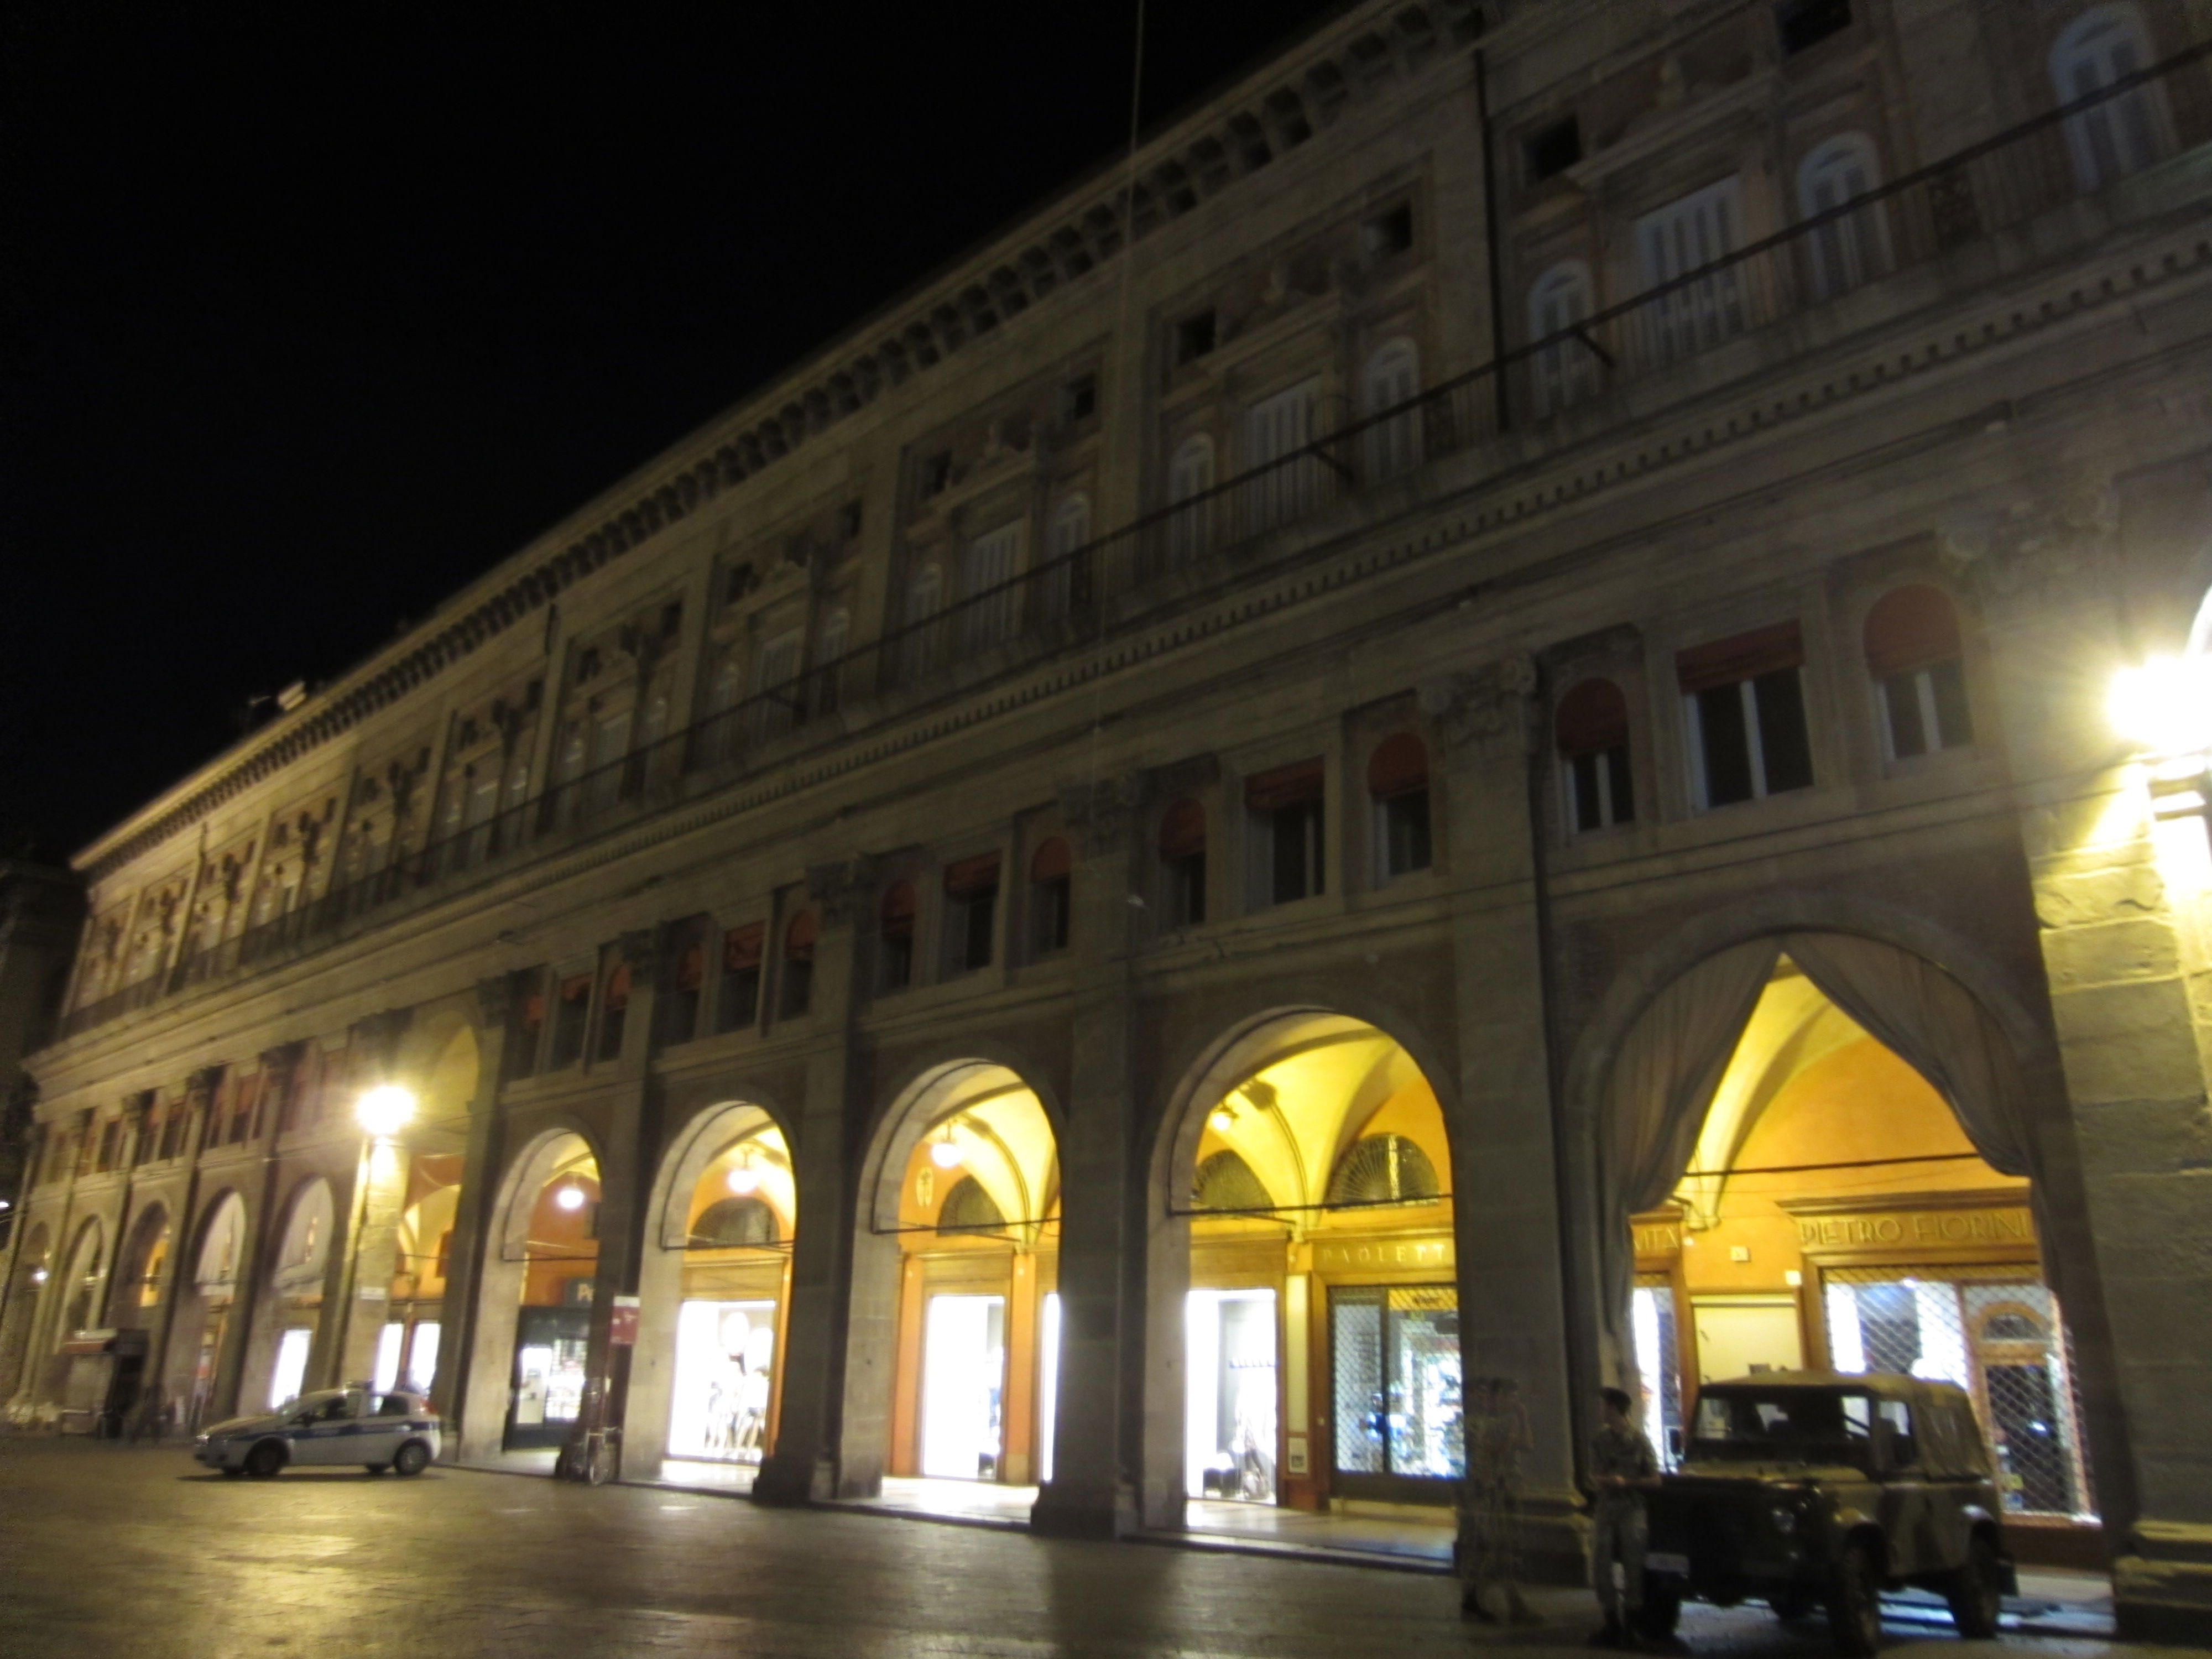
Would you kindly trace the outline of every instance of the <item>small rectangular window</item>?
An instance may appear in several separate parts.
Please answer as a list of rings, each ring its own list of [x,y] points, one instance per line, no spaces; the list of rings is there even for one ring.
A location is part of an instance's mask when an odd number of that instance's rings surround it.
[[[1363,239],[1368,258],[1378,262],[1412,250],[1414,240],[1414,222],[1411,204],[1401,204],[1368,220],[1363,228]]]
[[[722,967],[717,987],[715,1030],[727,1033],[754,1024],[757,1018],[763,974],[765,929],[763,924],[757,923],[726,931],[723,937]]]
[[[1075,378],[1064,386],[1062,395],[1062,418],[1071,424],[1086,420],[1096,414],[1097,407],[1097,380],[1096,375],[1088,374]]]
[[[1250,877],[1249,890],[1254,908],[1295,902],[1325,891],[1324,775],[1322,763],[1317,759],[1255,776],[1247,781]]]
[[[564,979],[559,986],[550,1066],[556,1070],[574,1064],[581,1057],[584,1048],[593,976],[587,974]]]
[[[1577,118],[1570,115],[1537,130],[1524,141],[1523,152],[1528,179],[1532,185],[1561,173],[1583,159]]]
[[[1571,817],[1577,832],[1586,832],[1634,821],[1633,787],[1627,747],[1620,744],[1607,750],[1573,756],[1568,763]]]
[[[517,1080],[532,1076],[537,1068],[547,1011],[543,970],[527,970],[510,976],[511,1024],[504,1048],[502,1068],[506,1080]],[[288,1096],[287,1116],[290,1115]]]
[[[943,925],[944,966],[948,975],[988,968],[992,961],[1000,878],[998,854],[992,854],[947,866],[945,880],[945,905]]]
[[[951,483],[952,459],[950,452],[939,452],[925,458],[921,463],[920,476],[920,493],[925,500],[943,493]]]
[[[1041,957],[1065,950],[1069,944],[1072,906],[1072,878],[1064,874],[1031,884],[1031,950],[1034,956]]]
[[[841,508],[838,516],[838,532],[840,543],[848,544],[859,539],[863,526],[863,506],[859,500],[846,502]]]
[[[1793,56],[1846,29],[1851,22],[1850,0],[1784,0],[1776,7],[1776,20],[1784,55]]]
[[[1215,311],[1210,307],[1202,312],[1184,319],[1176,325],[1174,338],[1175,362],[1178,367],[1190,363],[1210,354],[1215,349],[1217,340],[1217,319]]]
[[[1890,758],[1906,759],[1972,743],[1973,735],[1961,663],[1953,659],[1916,672],[1892,676],[1880,682]]]
[[[1170,925],[1177,927],[1201,925],[1206,918],[1206,855],[1202,849],[1164,860],[1167,915]]]
[[[696,933],[687,931],[678,933],[672,943],[665,983],[668,988],[659,1000],[663,1044],[672,1046],[690,1042],[698,1034],[698,1018],[704,987],[706,947]]]
[[[1382,854],[1382,873],[1386,879],[1430,868],[1432,858],[1428,790],[1425,787],[1396,794],[1376,802],[1378,838]]]
[[[1676,670],[1690,722],[1696,794],[1702,807],[1719,806],[1808,787],[1814,781],[1800,672],[1803,656],[1801,629],[1794,621],[1679,653]]]

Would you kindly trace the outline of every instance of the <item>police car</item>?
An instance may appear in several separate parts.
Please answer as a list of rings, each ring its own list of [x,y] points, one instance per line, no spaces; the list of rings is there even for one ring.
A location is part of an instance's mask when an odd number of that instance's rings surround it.
[[[418,1394],[352,1387],[305,1393],[266,1416],[237,1418],[216,1424],[195,1438],[193,1457],[228,1477],[272,1478],[288,1466],[359,1465],[374,1475],[390,1470],[404,1477],[417,1474],[438,1455],[441,1447],[439,1420],[427,1401]]]

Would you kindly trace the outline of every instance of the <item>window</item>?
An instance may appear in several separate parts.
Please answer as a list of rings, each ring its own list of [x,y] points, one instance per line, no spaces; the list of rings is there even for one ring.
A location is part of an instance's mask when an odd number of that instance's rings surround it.
[[[672,941],[667,969],[667,990],[659,1002],[665,1042],[672,1046],[690,1042],[697,1035],[705,977],[706,944],[696,923],[679,932]]]
[[[1063,619],[1071,612],[1079,591],[1087,592],[1088,581],[1078,583],[1077,570],[1091,538],[1091,507],[1087,495],[1079,492],[1065,498],[1055,510],[1052,522],[1050,562],[1043,588],[1044,615],[1048,620]]]
[[[818,918],[811,908],[799,911],[787,925],[785,938],[779,1018],[787,1019],[799,1018],[809,1012],[815,946],[818,935]]]
[[[1739,244],[1741,219],[1737,179],[1732,175],[1640,218],[1634,228],[1639,288],[1648,293],[1734,253]],[[1706,349],[1741,331],[1747,323],[1738,273],[1731,264],[1674,288],[1641,307],[1646,350],[1656,362],[1671,362]]]
[[[1314,456],[1298,454],[1312,440],[1313,415],[1321,383],[1312,378],[1252,404],[1246,413],[1243,461],[1247,471],[1259,472],[1245,485],[1248,530],[1261,531],[1311,510],[1318,495],[1319,462]]]
[[[752,1196],[720,1199],[703,1211],[690,1230],[690,1245],[701,1249],[726,1249],[773,1246],[779,1241],[779,1226],[774,1210],[764,1200]]]
[[[1324,892],[1323,763],[1316,758],[1254,776],[1247,781],[1246,802],[1249,818],[1250,901],[1254,908],[1297,901]]]
[[[1813,769],[1800,674],[1803,654],[1800,626],[1790,622],[1678,653],[1678,677],[1690,730],[1694,793],[1700,807],[1714,807],[1811,786]]]
[[[950,452],[939,452],[923,459],[920,465],[919,488],[921,497],[926,500],[941,494],[951,486],[953,461]]]
[[[1176,451],[1170,467],[1170,499],[1171,507],[1181,509],[1173,513],[1168,529],[1168,562],[1172,566],[1188,563],[1210,547],[1212,503],[1208,495],[1214,484],[1214,453],[1212,438],[1203,434],[1187,438]]]
[[[1887,758],[1895,762],[1972,743],[1973,736],[1961,660],[1962,654],[1956,613],[1946,594],[1929,586],[1914,585],[1895,589],[1882,597],[1868,613],[1863,638],[1879,702]]]
[[[917,898],[912,884],[902,881],[892,884],[884,894],[879,910],[878,992],[889,993],[906,988],[912,982],[914,940],[916,923]]]
[[[1551,342],[1537,347],[1529,363],[1531,397],[1535,415],[1540,418],[1592,396],[1598,389],[1599,359],[1595,350],[1580,337],[1568,333],[1586,321],[1592,310],[1592,292],[1589,268],[1580,260],[1568,260],[1550,267],[1532,286],[1528,304],[1528,327],[1531,342]]]
[[[988,967],[992,961],[997,899],[1000,884],[1000,854],[994,852],[947,865],[944,877],[945,907],[943,937],[945,970],[949,975]]]
[[[1346,1152],[1332,1175],[1327,1192],[1327,1201],[1333,1205],[1374,1205],[1431,1202],[1440,1198],[1441,1189],[1432,1160],[1412,1140],[1398,1134],[1382,1133],[1360,1138]]]
[[[1020,591],[1012,585],[1022,537],[1022,525],[1018,521],[998,528],[970,544],[963,559],[961,573],[961,648],[964,653],[979,651],[1010,638],[1017,629]]]
[[[797,720],[797,686],[803,637],[799,632],[790,632],[767,641],[761,647],[756,659],[754,678],[755,693],[750,722],[753,742],[764,742],[791,732]]]
[[[627,963],[616,963],[607,974],[600,1018],[597,1058],[603,1062],[619,1058],[623,1041],[631,986],[631,972]]]
[[[1087,420],[1096,414],[1097,407],[1097,380],[1095,374],[1081,375],[1066,383],[1062,391],[1061,405],[1063,420],[1071,424]]]
[[[1422,410],[1404,407],[1419,394],[1418,351],[1411,341],[1399,338],[1387,343],[1370,356],[1365,371],[1365,405],[1369,417],[1387,416],[1372,422],[1365,435],[1368,481],[1377,482],[1412,470],[1422,460]]]
[[[607,805],[619,798],[623,779],[619,763],[628,755],[633,712],[628,705],[599,714],[592,726],[592,774],[587,785],[588,805],[594,808]]]
[[[2066,120],[2067,142],[2080,186],[2086,191],[2097,190],[2162,160],[2174,147],[2171,116],[2162,86],[2148,82],[2089,106]],[[2059,103],[2069,104],[2087,98],[2150,66],[2154,57],[2140,11],[2133,4],[2106,4],[2088,9],[2060,35],[2051,52],[2050,70]]]
[[[1371,804],[1377,879],[1384,880],[1430,867],[1432,862],[1429,763],[1425,744],[1414,734],[1402,732],[1383,741],[1369,757],[1367,781]]]
[[[565,979],[559,984],[550,1066],[558,1069],[575,1063],[583,1054],[593,976],[586,973]]]
[[[1169,927],[1181,927],[1202,924],[1206,917],[1206,818],[1200,801],[1187,797],[1175,802],[1163,817],[1158,848],[1164,876],[1165,915]]]
[[[1810,151],[1798,168],[1797,181],[1800,214],[1808,220],[1834,213],[1813,227],[1806,244],[1813,295],[1825,299],[1844,293],[1887,271],[1890,263],[1883,208],[1870,202],[1847,211],[1836,211],[1855,199],[1869,195],[1881,178],[1872,142],[1864,134],[1853,132],[1831,138]]]
[[[1562,173],[1583,160],[1583,149],[1577,117],[1571,115],[1537,130],[1523,142],[1523,154],[1528,181],[1532,186]]]
[[[548,1012],[543,970],[531,970],[514,975],[511,982],[514,1024],[507,1039],[502,1067],[506,1080],[526,1079],[536,1072]],[[283,1127],[290,1128],[296,1113],[296,1085],[287,1091]]]
[[[909,682],[923,676],[936,665],[942,625],[935,621],[942,599],[942,572],[932,564],[917,572],[908,582],[903,630],[900,644],[901,678]]]
[[[715,1028],[718,1032],[732,1031],[754,1024],[757,1018],[764,957],[764,924],[757,922],[724,933],[722,969],[718,986]]]
[[[1627,704],[1619,687],[1607,679],[1588,679],[1575,685],[1559,701],[1553,721],[1565,784],[1566,821],[1574,833],[1588,832],[1635,821],[1634,792],[1629,757]]]
[[[1216,312],[1210,308],[1185,319],[1175,325],[1173,338],[1174,363],[1178,367],[1190,363],[1212,353],[1217,343]]]
[[[1200,1160],[1195,1166],[1193,1186],[1193,1207],[1199,1210],[1239,1212],[1267,1211],[1272,1207],[1270,1194],[1247,1163],[1235,1150],[1224,1148]]]
[[[122,1121],[119,1117],[110,1117],[104,1121],[99,1137],[95,1167],[98,1172],[109,1172],[117,1166],[121,1141]]]
[[[1030,946],[1032,957],[1042,957],[1066,949],[1069,944],[1072,914],[1072,859],[1067,842],[1054,836],[1040,845],[1032,858],[1030,873]]]
[[[1776,7],[1776,21],[1784,55],[1793,56],[1849,27],[1851,21],[1850,0],[1784,0]]]
[[[1411,204],[1401,204],[1367,220],[1363,228],[1363,243],[1370,261],[1379,262],[1412,250],[1414,243],[1414,221]]]
[[[833,610],[821,625],[817,645],[815,706],[817,712],[826,715],[836,712],[841,704],[842,660],[849,647],[849,615],[843,608]]]
[[[837,517],[837,535],[841,544],[848,545],[860,538],[864,524],[864,508],[861,501],[854,500],[845,503],[840,507]]]

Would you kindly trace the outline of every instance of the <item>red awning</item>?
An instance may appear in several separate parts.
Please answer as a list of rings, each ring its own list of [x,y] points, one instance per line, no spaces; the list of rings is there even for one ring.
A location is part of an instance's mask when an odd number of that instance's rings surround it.
[[[1627,744],[1628,713],[1626,697],[1619,687],[1609,679],[1594,678],[1577,683],[1559,701],[1554,720],[1556,742],[1560,753],[1571,758],[1604,752]]]
[[[1172,861],[1204,854],[1206,843],[1206,821],[1203,806],[1195,799],[1185,798],[1176,802],[1164,817],[1159,836],[1159,856],[1164,860]]]
[[[1793,620],[1682,651],[1677,654],[1678,681],[1683,693],[1692,693],[1752,679],[1770,672],[1802,665],[1804,657],[1801,624]]]
[[[1063,838],[1055,836],[1048,839],[1038,847],[1031,860],[1030,878],[1033,883],[1043,883],[1056,880],[1069,875],[1072,869],[1072,857],[1067,842]]]
[[[944,874],[945,890],[949,896],[963,896],[988,889],[995,889],[999,884],[1000,854],[994,851],[946,865]]]
[[[1429,788],[1429,758],[1425,744],[1413,732],[1400,732],[1386,739],[1370,755],[1366,773],[1370,793],[1376,799],[1388,799]]]
[[[1320,799],[1324,790],[1325,763],[1318,757],[1249,777],[1246,785],[1247,805],[1255,811],[1270,811]]]
[[[724,964],[726,971],[742,971],[759,968],[764,957],[764,923],[757,922],[726,931],[724,940]]]
[[[1918,672],[1943,662],[1957,660],[1962,655],[1957,614],[1948,595],[1927,585],[1911,585],[1893,590],[1879,599],[1868,614],[1863,635],[1870,672],[1877,680]]]

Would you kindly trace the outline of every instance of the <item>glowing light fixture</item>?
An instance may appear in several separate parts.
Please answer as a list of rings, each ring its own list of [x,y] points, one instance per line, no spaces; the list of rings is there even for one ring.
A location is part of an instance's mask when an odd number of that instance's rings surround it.
[[[42,1266],[33,1270],[30,1280],[35,1285],[43,1285],[47,1281],[49,1275],[48,1270]]]
[[[581,1208],[586,1201],[586,1195],[581,1185],[571,1178],[562,1185],[555,1193],[555,1202],[557,1207],[566,1212],[573,1212]]]
[[[942,1137],[931,1146],[930,1153],[932,1160],[938,1168],[948,1170],[959,1165],[962,1161],[962,1154],[953,1138],[953,1123],[949,1120],[944,1127]]]
[[[2192,654],[2185,658],[2159,657],[2116,673],[2109,695],[2108,713],[2115,729],[2154,755],[2169,756],[2201,752],[2212,747],[2212,658]]]
[[[356,1103],[356,1118],[364,1133],[379,1139],[394,1137],[412,1121],[416,1114],[417,1103],[413,1092],[398,1084],[386,1084],[367,1090]]]
[[[1234,1109],[1224,1101],[1211,1112],[1208,1118],[1209,1125],[1216,1133],[1226,1134],[1234,1126],[1237,1118]]]
[[[725,1182],[730,1192],[738,1196],[750,1196],[757,1191],[760,1184],[760,1172],[752,1165],[752,1148],[749,1144],[741,1149],[740,1156],[741,1161],[728,1170]]]

